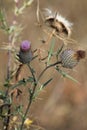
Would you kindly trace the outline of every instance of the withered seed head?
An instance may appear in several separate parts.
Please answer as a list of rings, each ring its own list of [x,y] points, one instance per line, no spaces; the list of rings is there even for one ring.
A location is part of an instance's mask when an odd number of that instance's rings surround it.
[[[69,49],[67,49],[63,51],[60,55],[60,59],[63,67],[72,69],[73,68],[76,66],[81,59],[85,58],[86,52],[84,50],[80,50],[76,51]]]
[[[63,51],[60,55],[60,59],[63,67],[66,68],[70,68],[71,69],[75,67],[78,63],[77,57],[75,57],[76,52],[75,51],[70,49],[67,49]]]
[[[72,33],[71,32],[68,28],[65,27],[63,23],[59,22],[60,21],[53,19],[55,18],[51,18],[49,19],[48,19],[45,21],[48,25],[49,26],[54,29],[55,29],[57,34],[61,34],[62,33],[67,36],[68,36]]]
[[[83,59],[86,57],[86,52],[83,50],[79,50],[76,52],[77,58],[78,60]]]
[[[57,34],[62,34],[66,36],[70,36],[71,32],[72,23],[71,23],[59,14],[51,11],[52,10],[46,9],[44,9],[45,13],[45,23],[52,28],[55,29]]]

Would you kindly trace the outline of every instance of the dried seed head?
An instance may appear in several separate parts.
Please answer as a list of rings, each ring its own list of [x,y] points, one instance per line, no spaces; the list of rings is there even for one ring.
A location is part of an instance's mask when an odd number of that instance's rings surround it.
[[[86,57],[86,52],[83,50],[78,50],[76,53],[77,58],[78,60],[83,59]]]
[[[76,52],[75,51],[70,49],[67,49],[63,51],[60,55],[60,59],[63,67],[72,69],[73,68],[78,64],[79,60],[80,59],[78,59],[76,54],[78,53]]]
[[[71,32],[71,28],[73,24],[71,23],[59,14],[60,13],[52,12],[52,11],[48,9],[44,9],[45,23],[46,21],[47,25],[51,26],[50,27],[55,29],[56,31],[56,33],[61,34],[63,34],[67,36],[70,36]]]
[[[20,62],[22,62],[24,64],[28,63],[32,60],[33,54],[32,56],[31,46],[30,42],[26,40],[22,42],[20,46],[19,57]]]

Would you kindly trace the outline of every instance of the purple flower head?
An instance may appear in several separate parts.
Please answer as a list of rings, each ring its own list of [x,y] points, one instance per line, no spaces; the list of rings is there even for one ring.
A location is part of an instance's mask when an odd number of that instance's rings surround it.
[[[24,40],[24,42],[23,40],[20,46],[20,50],[24,52],[28,51],[30,49],[31,45],[31,44],[28,40]]]
[[[24,42],[23,40],[20,46],[20,50],[19,53],[18,57],[19,55],[19,61],[24,64],[29,63],[32,59],[33,57],[31,48],[31,44],[28,40],[24,40]]]

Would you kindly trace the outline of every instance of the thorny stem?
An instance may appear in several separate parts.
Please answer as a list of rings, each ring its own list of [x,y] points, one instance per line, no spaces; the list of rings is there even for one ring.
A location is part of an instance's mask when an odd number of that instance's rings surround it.
[[[21,130],[23,130],[23,127],[25,119],[26,116],[29,111],[32,101],[31,99],[28,104],[27,108],[24,115],[22,119],[22,123],[20,129]]]
[[[9,82],[10,78],[10,73],[11,61],[11,51],[9,49],[8,54],[8,59],[7,72],[7,79]],[[8,95],[9,87],[9,85],[6,92],[6,97]]]
[[[34,81],[34,85],[38,85],[37,84],[36,78],[34,74],[34,70],[31,68],[30,64],[27,64],[29,68],[32,75]]]
[[[8,114],[9,116],[11,112],[11,108],[10,110],[11,106],[11,103],[10,105],[9,103],[7,111],[7,116],[5,118],[4,119],[4,127],[3,125],[4,129],[4,130],[8,130],[9,128],[9,126],[10,116],[9,117]],[[9,82],[10,79],[10,75],[11,77],[10,73],[11,63],[11,51],[9,49],[8,54],[8,58],[7,71],[7,79]],[[6,92],[5,96],[6,95],[7,98],[8,96],[9,89],[9,85],[8,83],[8,87],[6,91]],[[11,42],[10,43],[11,40],[10,35],[9,37],[9,45]],[[7,101],[7,100],[6,99],[6,101]]]
[[[29,111],[31,105],[33,100],[33,96],[34,96],[37,85],[38,82],[44,73],[47,69],[56,65],[61,64],[61,61],[58,61],[46,67],[40,74],[37,80],[36,79],[33,71],[30,65],[31,64],[27,64],[33,77],[34,81],[34,83],[31,95],[30,96],[30,100],[29,100],[27,108],[23,117],[22,122],[20,129],[21,130],[23,130],[23,127],[26,116]]]
[[[7,114],[6,112],[7,116],[5,116],[3,125],[3,129],[5,130],[9,130],[9,128],[10,116],[7,115],[10,115],[11,111],[11,104],[9,104],[7,110]],[[11,65],[12,56],[11,58],[11,52],[12,51],[8,50],[8,58],[7,71],[7,78],[6,76],[7,81],[10,81],[11,73],[10,74]],[[31,95],[31,98],[27,107],[24,117],[26,117],[27,114],[31,103],[32,102],[32,98],[35,90],[35,86],[37,85],[35,79],[35,77],[32,71],[31,72],[34,79],[34,86],[33,91]],[[10,86],[8,82],[8,87],[6,91],[6,95],[5,93],[7,99],[6,98],[5,103],[8,101],[6,100],[9,99],[9,90]],[[9,44],[11,47],[12,40],[10,34],[9,37]],[[27,2],[28,5],[32,5],[30,4],[35,0],[31,0]],[[24,120],[23,118],[22,124],[23,126],[24,122],[25,118]],[[15,5],[18,6],[18,3]],[[2,1],[1,0],[1,2],[2,2]],[[15,19],[16,19],[16,18],[15,17]],[[6,31],[7,31],[7,30],[6,29]],[[31,71],[31,68],[30,69]],[[22,127],[21,126],[21,128],[22,128]]]
[[[30,64],[27,64],[29,68],[33,78],[34,82],[32,91],[30,95],[30,99],[28,103],[27,108],[25,112],[23,117],[22,122],[20,129],[20,130],[24,130],[23,129],[24,122],[28,112],[29,112],[30,107],[32,103],[34,94],[36,89],[37,83],[36,76],[35,78],[34,72],[31,67]]]
[[[4,120],[4,124],[3,129],[5,130],[9,130],[9,124],[11,111],[11,105],[10,104],[6,106],[7,110],[7,116],[5,116]]]
[[[62,63],[60,62],[62,61],[58,61],[56,62],[52,64],[51,64],[44,69],[40,74],[38,78],[38,82],[40,79],[43,75],[45,71],[49,69],[49,68]]]

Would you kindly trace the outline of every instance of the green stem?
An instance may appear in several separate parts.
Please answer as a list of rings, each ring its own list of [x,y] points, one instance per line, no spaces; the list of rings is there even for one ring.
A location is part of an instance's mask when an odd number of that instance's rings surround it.
[[[32,102],[32,100],[30,100],[28,104],[27,108],[24,115],[22,119],[22,123],[20,129],[20,130],[24,130],[23,129],[24,122],[28,112],[29,112],[30,107]]]
[[[34,74],[34,72],[31,67],[30,64],[27,64],[29,68],[32,75],[34,82],[35,87],[37,85],[37,81],[36,78]]]
[[[28,103],[27,108],[23,117],[22,122],[20,129],[21,130],[23,130],[23,127],[25,119],[28,113],[33,100],[33,97],[36,89],[37,83],[36,78],[32,69],[30,65],[31,64],[27,64],[29,68],[33,78],[34,82],[33,89],[32,88],[32,93],[30,95],[30,99]]]
[[[61,61],[58,61],[56,62],[52,64],[51,64],[44,69],[40,74],[37,81],[41,80],[40,79],[43,75],[45,71],[51,67],[55,66],[56,65],[61,64]]]
[[[30,94],[30,99],[28,103],[28,105],[23,118],[22,121],[21,127],[20,130],[24,130],[23,129],[24,122],[28,112],[29,112],[29,110],[33,100],[33,96],[34,96],[37,85],[38,82],[44,73],[47,69],[56,65],[61,64],[61,61],[58,61],[46,67],[40,74],[38,78],[38,80],[36,80],[36,78],[32,69],[30,65],[31,64],[27,64],[29,68],[33,78],[34,82],[34,83],[31,95]]]
[[[11,79],[10,80],[11,74],[10,72],[11,66],[12,55],[10,49],[8,52],[8,58],[7,71],[7,77],[6,77],[9,82]],[[4,130],[8,130],[9,129],[10,117],[11,116],[5,116],[3,126],[4,124],[3,128],[4,126]],[[7,101],[9,98],[9,93],[10,85],[9,83],[6,91],[5,94],[6,98],[7,97],[5,101],[3,102],[7,102]],[[10,115],[11,111],[11,105],[10,103],[7,107],[7,115]],[[11,40],[10,35],[9,37],[9,46],[11,42]]]

